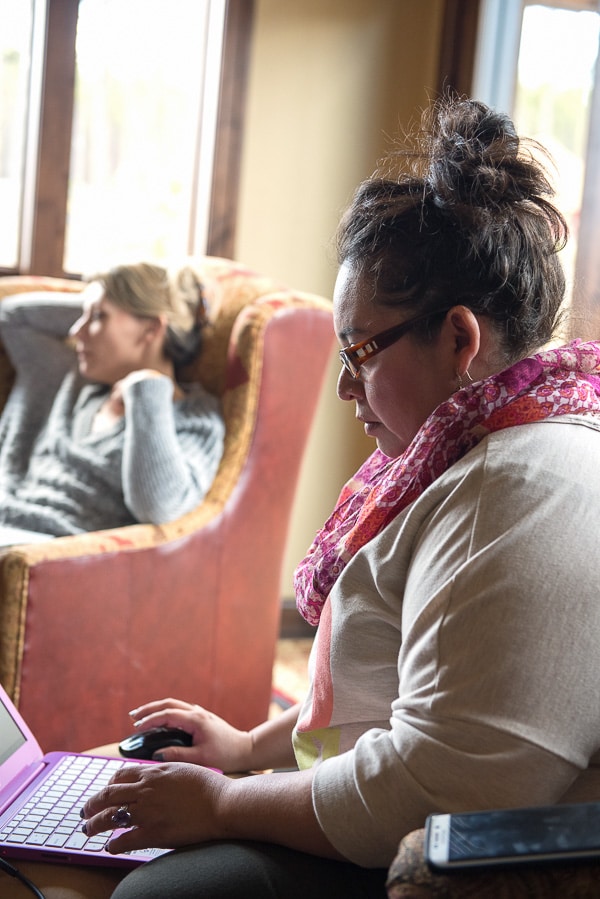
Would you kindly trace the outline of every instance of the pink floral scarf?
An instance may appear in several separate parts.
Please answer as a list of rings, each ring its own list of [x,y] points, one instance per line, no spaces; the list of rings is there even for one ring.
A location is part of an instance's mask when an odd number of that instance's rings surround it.
[[[578,341],[536,354],[485,380],[471,384],[455,393],[432,413],[404,453],[393,460],[376,450],[343,488],[334,511],[316,537],[305,558],[297,568],[294,579],[298,610],[309,623],[318,625],[323,605],[336,580],[355,553],[375,536],[444,472],[491,432],[556,416],[590,412],[600,415],[600,343]]]

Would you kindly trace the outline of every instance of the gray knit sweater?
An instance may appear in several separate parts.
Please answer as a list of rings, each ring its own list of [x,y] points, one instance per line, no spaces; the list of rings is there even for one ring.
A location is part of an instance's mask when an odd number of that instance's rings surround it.
[[[5,298],[0,305],[0,336],[18,375],[0,420],[0,544],[2,524],[58,536],[145,522],[155,524],[168,522],[192,510],[202,500],[215,475],[223,451],[224,427],[218,400],[196,384],[188,386],[183,399],[173,403],[171,380],[165,376],[132,383],[124,395],[125,414],[121,422],[101,433],[90,433],[94,415],[109,391],[107,387],[84,381],[78,374],[74,353],[64,340],[68,330],[81,313],[81,299],[77,294],[37,293]]]

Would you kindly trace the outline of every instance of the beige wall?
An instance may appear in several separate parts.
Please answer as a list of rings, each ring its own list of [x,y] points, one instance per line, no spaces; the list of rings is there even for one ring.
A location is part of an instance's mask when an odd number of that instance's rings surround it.
[[[332,241],[338,218],[357,184],[370,173],[400,126],[409,124],[434,91],[443,0],[257,0],[242,169],[241,196],[236,255],[239,260],[300,289],[331,297],[336,273]],[[335,353],[329,366],[325,388],[305,458],[289,536],[282,589],[284,598],[292,595],[292,572],[334,504],[340,487],[375,445],[363,435],[350,405],[341,403],[334,394],[339,367]]]

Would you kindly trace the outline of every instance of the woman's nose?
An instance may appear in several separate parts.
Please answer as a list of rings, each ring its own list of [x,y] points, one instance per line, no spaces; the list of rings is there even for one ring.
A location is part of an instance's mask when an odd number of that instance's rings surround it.
[[[336,390],[339,400],[350,401],[355,400],[362,390],[362,383],[360,378],[354,378],[343,364],[338,377]]]

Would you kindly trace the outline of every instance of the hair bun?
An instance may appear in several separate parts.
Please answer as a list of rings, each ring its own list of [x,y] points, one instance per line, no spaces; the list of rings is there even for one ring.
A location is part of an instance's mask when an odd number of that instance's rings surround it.
[[[180,314],[199,327],[203,327],[207,322],[207,310],[204,292],[204,287],[199,273],[194,265],[190,262],[183,265],[170,272],[170,287],[173,306],[180,310]]]
[[[423,176],[432,193],[434,202],[439,207],[449,209],[458,206],[471,206],[474,210],[484,207],[488,210],[537,196],[552,195],[554,191],[540,166],[532,164],[532,151],[523,153],[524,142],[520,141],[510,117],[493,110],[478,101],[462,99],[452,101],[445,99],[433,105],[424,118],[425,127],[421,133],[421,159],[425,167]]]

